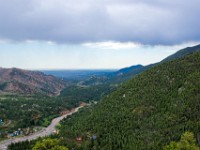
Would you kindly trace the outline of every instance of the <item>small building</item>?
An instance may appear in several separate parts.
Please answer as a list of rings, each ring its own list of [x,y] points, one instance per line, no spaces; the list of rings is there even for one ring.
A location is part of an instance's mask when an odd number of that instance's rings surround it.
[[[91,138],[92,140],[96,140],[97,138],[96,134],[95,136],[94,134]]]
[[[81,101],[80,106],[85,107],[83,106],[87,106],[87,103],[82,102]]]
[[[76,140],[78,142],[82,142],[82,137],[77,137]]]

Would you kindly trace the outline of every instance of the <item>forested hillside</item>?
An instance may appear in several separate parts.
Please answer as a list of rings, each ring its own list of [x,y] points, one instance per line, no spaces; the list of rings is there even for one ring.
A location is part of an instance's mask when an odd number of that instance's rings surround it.
[[[169,56],[163,60],[162,61],[162,62],[166,62],[177,58],[180,58],[191,53],[200,51],[200,44],[192,47],[187,47],[183,49],[180,50],[174,54],[173,54]]]
[[[65,99],[70,99],[75,102],[84,102],[88,103],[92,101],[98,101],[103,97],[110,93],[116,89],[116,87],[107,85],[106,84],[104,85],[100,85],[84,87],[74,86],[70,86],[66,88],[61,92],[60,97],[67,98]]]
[[[80,101],[77,101],[61,97],[54,97],[30,96],[32,97],[18,96],[13,97],[11,96],[3,96],[5,97],[0,97],[0,118],[3,122],[3,124],[0,124],[0,141],[5,138],[6,138],[8,134],[10,134],[19,129],[23,130],[24,131],[24,135],[29,134],[31,133],[34,127],[42,126],[44,127],[48,126],[51,122],[52,119],[59,116],[63,113],[79,105]]]
[[[146,65],[148,66],[137,65],[125,68],[123,68],[115,72],[102,75],[98,76],[93,76],[93,77],[86,80],[81,83],[84,85],[101,84],[107,83],[105,84],[108,84],[104,86],[108,86],[110,84],[119,84],[129,80],[138,74],[139,74],[149,69],[158,64],[159,64],[170,61],[177,58],[180,58],[186,55],[191,54],[191,53],[200,51],[200,45],[196,45],[196,46],[184,48],[169,56],[160,62],[159,62],[152,64]]]
[[[58,136],[62,141],[66,143],[69,148],[77,147],[77,149],[92,150],[100,149],[103,150],[145,150],[149,149],[154,150],[162,149],[172,141],[179,141],[181,136],[187,131],[193,132],[196,140],[200,145],[200,73],[200,51],[187,56],[165,63],[156,66],[143,73],[138,75],[126,84],[122,85],[119,89],[108,96],[97,105],[84,110],[63,121],[60,132]]]

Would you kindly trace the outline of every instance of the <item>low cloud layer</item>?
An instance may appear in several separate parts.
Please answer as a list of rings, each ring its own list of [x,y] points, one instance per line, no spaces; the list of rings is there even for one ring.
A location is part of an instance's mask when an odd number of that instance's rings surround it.
[[[199,7],[200,5],[200,0],[194,0],[186,1],[178,0],[174,1],[164,0],[103,0],[46,0],[0,0],[0,40],[9,40],[18,42],[30,40],[43,41],[50,41],[58,43],[86,43],[112,41],[123,42],[132,42],[151,45],[172,45],[192,41],[200,41],[200,21],[199,17],[200,11]]]

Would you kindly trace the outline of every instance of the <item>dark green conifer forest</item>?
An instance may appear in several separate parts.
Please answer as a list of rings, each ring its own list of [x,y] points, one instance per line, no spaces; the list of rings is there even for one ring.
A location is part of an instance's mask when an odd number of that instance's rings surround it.
[[[167,62],[163,62],[136,76],[129,81],[121,85],[117,90],[106,96],[97,104],[94,103],[81,109],[80,111],[65,119],[61,122],[61,126],[59,126],[59,134],[51,135],[49,138],[57,140],[62,143],[61,147],[78,150],[158,150],[162,149],[169,150],[179,150],[183,149],[190,150],[199,150],[200,142],[200,57],[200,52],[196,52],[189,55]],[[36,142],[40,147],[43,143],[43,139],[39,139],[29,142],[23,142],[10,145],[8,149],[13,150],[26,149],[28,150],[37,147]],[[72,95],[77,95],[71,90]],[[63,96],[69,91],[64,91]],[[80,101],[78,95],[76,101]]]
[[[149,149],[154,150],[162,149],[172,141],[176,141],[180,140],[181,135],[188,131],[194,133],[195,143],[200,144],[199,138],[200,134],[200,56],[200,52],[197,52],[182,58],[176,59],[172,61],[160,64],[145,72],[136,76],[136,77],[124,84],[116,91],[109,95],[97,105],[83,110],[63,121],[60,132],[57,138],[59,138],[71,148],[75,147],[81,150],[98,150],[145,150]],[[76,137],[82,137],[81,141],[76,141]],[[95,135],[95,139],[91,138]]]

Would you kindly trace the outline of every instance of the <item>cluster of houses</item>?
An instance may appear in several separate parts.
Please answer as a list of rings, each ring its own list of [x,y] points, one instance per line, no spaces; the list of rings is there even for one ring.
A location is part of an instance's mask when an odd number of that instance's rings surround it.
[[[14,131],[14,132],[7,135],[8,138],[18,136],[23,134],[23,131],[20,129],[16,130],[18,131]]]
[[[0,137],[9,138],[18,136],[23,134],[23,131],[19,130],[15,131],[13,133],[9,133],[6,131],[0,132]]]
[[[23,131],[20,129],[17,130],[12,133],[7,134],[7,132],[0,132],[1,137],[2,136],[6,136],[8,138],[17,136],[23,134]],[[3,119],[0,118],[0,126],[3,126],[5,124]]]

